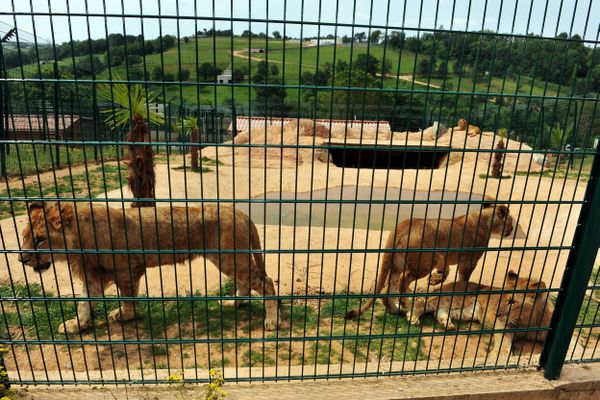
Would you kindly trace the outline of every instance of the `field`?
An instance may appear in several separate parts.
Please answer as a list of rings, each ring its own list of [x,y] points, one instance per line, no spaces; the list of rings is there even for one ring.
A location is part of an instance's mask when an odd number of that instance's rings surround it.
[[[222,104],[225,100],[234,98],[238,104],[247,105],[256,98],[254,89],[243,86],[257,69],[257,64],[264,59],[278,65],[280,73],[287,85],[294,86],[299,84],[302,73],[313,72],[325,64],[342,60],[348,62],[355,61],[360,54],[371,54],[381,61],[385,60],[390,66],[390,71],[383,79],[384,88],[409,88],[413,86],[422,89],[438,90],[444,86],[450,90],[464,92],[493,92],[511,94],[556,96],[560,86],[522,76],[517,83],[516,78],[480,77],[474,85],[468,70],[459,76],[450,72],[446,77],[435,75],[413,77],[419,61],[430,56],[425,54],[418,55],[408,50],[399,51],[383,45],[356,44],[352,46],[331,46],[311,47],[305,43],[301,48],[300,42],[269,39],[232,37],[191,39],[187,44],[183,40],[163,53],[146,55],[141,64],[128,66],[138,69],[142,68],[150,73],[157,66],[163,66],[165,72],[176,75],[180,68],[190,70],[190,78],[181,85],[177,81],[149,85],[158,95],[168,101],[175,99],[190,104]],[[209,82],[196,82],[196,66],[204,63],[214,64],[222,70],[240,68],[247,72],[246,80],[237,87]],[[125,65],[105,69],[95,78],[108,79],[115,75],[125,78],[128,74]],[[36,75],[39,70],[52,71],[52,63],[46,63],[39,66],[35,64],[24,65],[23,70],[26,76]],[[287,89],[286,101],[293,104],[298,102],[298,89]],[[58,61],[59,66],[70,66],[89,56],[81,56]],[[268,54],[248,53],[247,48],[268,48]],[[8,72],[13,77],[21,76],[21,68],[14,68]],[[100,54],[101,59],[106,60],[106,54]]]

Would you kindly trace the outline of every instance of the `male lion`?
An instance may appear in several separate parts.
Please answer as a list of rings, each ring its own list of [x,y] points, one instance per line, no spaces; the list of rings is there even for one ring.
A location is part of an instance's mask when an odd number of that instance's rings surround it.
[[[404,298],[404,303],[407,309],[407,319],[414,325],[418,325],[420,316],[428,312],[433,312],[439,324],[448,329],[455,329],[452,319],[463,321],[475,321],[499,329],[532,328],[549,328],[554,306],[550,300],[548,292],[535,292],[548,286],[543,282],[533,279],[522,278],[510,269],[505,279],[503,288],[487,286],[471,282],[446,283],[440,288],[440,292],[474,292],[474,294],[462,295],[421,296],[416,298],[411,302],[409,298]],[[502,343],[510,346],[514,340],[525,340],[531,342],[544,342],[548,331],[531,330],[533,331],[519,331],[515,334],[506,334],[506,338],[502,339],[500,334],[494,338],[498,346]],[[477,294],[476,291],[506,291],[506,293],[487,293]],[[530,292],[511,293],[512,290],[525,290]],[[419,292],[419,288],[415,280],[415,292]]]
[[[83,297],[101,297],[103,288],[114,281],[122,296],[132,297],[137,294],[140,280],[147,268],[181,262],[203,256],[217,265],[221,272],[235,279],[238,295],[248,295],[252,289],[263,295],[276,295],[272,279],[267,276],[261,254],[249,250],[261,250],[257,229],[248,216],[228,205],[205,204],[201,207],[116,208],[87,204],[32,202],[29,207],[29,222],[23,232],[22,252],[19,257],[20,261],[40,272],[48,269],[54,260],[66,259],[73,273],[83,282]],[[59,332],[75,333],[90,327],[95,302],[80,301],[78,306],[76,318],[67,321],[59,327]],[[272,330],[277,328],[278,308],[276,300],[266,300],[265,329]],[[110,319],[126,321],[135,318],[134,303],[126,300],[120,308],[111,313]],[[29,253],[30,249],[44,250],[51,249],[62,250],[62,253]],[[112,253],[114,249],[125,252]]]
[[[453,129],[456,131],[466,131],[469,137],[470,136],[474,136],[482,134],[480,128],[474,125],[470,124],[469,123],[466,119],[463,118],[458,121],[458,126]]]
[[[491,234],[508,236],[512,233],[514,222],[506,205],[493,206],[485,204],[483,208],[453,219],[424,219],[420,218],[408,219],[399,223],[395,231],[390,232],[385,249],[426,249],[437,248],[441,251],[384,252],[374,292],[381,293],[389,279],[389,292],[404,292],[409,282],[431,274],[430,284],[435,285],[440,284],[447,278],[448,266],[458,264],[459,281],[467,282],[483,252],[470,249],[487,247]],[[400,303],[386,296],[383,301],[389,313],[399,313],[402,308]],[[346,318],[354,318],[371,307],[377,298],[372,297],[360,309],[348,311]],[[468,251],[445,251],[444,248],[464,248]]]

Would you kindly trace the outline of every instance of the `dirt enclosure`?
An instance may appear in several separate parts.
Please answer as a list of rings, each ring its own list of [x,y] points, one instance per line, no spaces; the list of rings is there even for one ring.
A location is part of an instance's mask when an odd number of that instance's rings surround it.
[[[200,156],[213,161],[206,173],[183,171],[181,156],[173,156],[169,164],[157,164],[157,199],[265,199],[297,199],[300,192],[309,200],[320,191],[326,199],[328,190],[343,198],[343,188],[355,188],[349,199],[369,201],[376,191],[381,199],[414,200],[420,193],[433,194],[422,199],[518,200],[525,203],[511,205],[510,211],[519,222],[514,235],[506,239],[493,238],[488,245],[507,249],[487,252],[470,279],[500,286],[508,269],[542,280],[555,289],[559,285],[568,250],[526,249],[530,247],[570,246],[580,206],[568,204],[532,204],[537,201],[582,200],[585,182],[543,176],[541,167],[533,161],[529,146],[509,139],[503,173],[508,179],[491,179],[486,176],[491,169],[491,152],[474,152],[493,149],[500,138],[489,131],[471,138],[465,132],[449,131],[435,140],[416,132],[376,132],[358,128],[339,133],[303,120],[298,123],[239,133],[231,144],[202,148]],[[184,368],[220,366],[316,365],[320,364],[373,363],[390,366],[395,363],[484,357],[494,344],[490,336],[476,333],[482,326],[462,324],[460,329],[473,330],[473,335],[430,336],[419,339],[409,336],[397,339],[392,336],[415,331],[403,318],[386,316],[381,305],[359,322],[345,321],[342,315],[359,300],[298,300],[284,302],[282,317],[288,325],[278,332],[262,331],[262,305],[256,301],[237,310],[217,302],[188,297],[181,301],[141,301],[136,322],[107,324],[106,311],[118,306],[113,300],[100,308],[94,329],[81,336],[87,340],[100,340],[102,344],[17,346],[7,358],[9,369],[24,369],[103,370],[134,368]],[[250,208],[249,214],[258,224],[268,275],[274,278],[279,294],[323,294],[370,291],[381,257],[377,251],[386,241],[390,218],[381,207],[367,207],[357,213],[351,203],[348,209],[316,203],[309,207],[306,203],[277,210],[282,204],[272,203],[275,209]],[[387,146],[443,146],[464,151],[453,152],[439,169],[392,169],[340,168],[332,164],[324,142],[334,139],[354,145]],[[141,286],[141,296],[187,296],[191,294],[216,294],[225,281],[216,268],[200,258],[189,264],[169,265],[149,270]],[[0,276],[9,277],[14,281],[36,285],[45,292],[69,297],[80,293],[80,286],[71,279],[66,263],[59,263],[43,276],[21,266],[15,253],[0,261]],[[28,305],[33,320],[44,314],[35,328],[20,329],[15,325],[9,328],[12,338],[65,338],[56,331],[63,310],[69,319],[75,314],[72,302],[55,302],[49,311],[39,304]],[[398,220],[410,215],[434,217],[465,213],[467,208],[447,209],[424,205],[401,204]],[[5,249],[18,250],[16,231],[25,227],[26,215],[0,220]],[[197,338],[268,339],[263,343],[212,342],[188,343]],[[132,197],[127,187],[108,192],[108,198]],[[441,329],[431,319],[424,322],[423,333]],[[138,344],[112,344],[108,341],[142,339]],[[296,339],[304,336],[325,338],[304,342]],[[525,346],[520,349],[531,358],[532,346]],[[381,339],[367,339],[361,335],[382,334]],[[116,292],[112,286],[105,292],[113,296]],[[122,208],[120,202],[109,205]],[[248,202],[237,205],[248,208]]]

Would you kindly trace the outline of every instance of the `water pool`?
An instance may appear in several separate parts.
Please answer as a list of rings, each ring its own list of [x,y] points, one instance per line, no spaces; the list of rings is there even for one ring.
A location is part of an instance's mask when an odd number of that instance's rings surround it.
[[[386,204],[352,203],[326,203],[322,201],[357,200],[416,201],[430,200],[438,202],[442,200],[466,200],[481,201],[484,196],[466,192],[416,191],[405,189],[363,186],[339,186],[326,189],[295,193],[291,192],[269,192],[253,199],[269,201],[264,203],[237,203],[236,207],[250,215],[252,220],[258,224],[294,226],[330,227],[355,228],[360,229],[391,230],[397,222],[411,217],[420,218],[452,218],[480,208],[479,204],[442,204],[436,203],[420,204]],[[314,202],[279,203],[279,199],[304,201],[311,200]]]

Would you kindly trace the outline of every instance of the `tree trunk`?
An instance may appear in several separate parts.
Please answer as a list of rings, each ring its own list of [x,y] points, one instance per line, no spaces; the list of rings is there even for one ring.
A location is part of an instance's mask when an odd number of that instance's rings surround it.
[[[191,140],[192,144],[191,149],[191,164],[192,170],[197,170],[198,168],[198,148],[197,146],[199,138],[198,137],[199,133],[198,128],[194,128],[192,131],[191,136]]]
[[[503,164],[505,153],[501,152],[496,152],[498,153],[494,153],[493,159],[492,172],[492,177],[498,179],[502,179]],[[502,138],[496,146],[496,150],[504,150],[505,146]]]
[[[134,198],[155,198],[155,176],[152,147],[148,145],[136,145],[130,144],[128,147],[128,160],[127,160],[129,176],[128,177],[128,185],[133,194]],[[146,142],[146,136],[147,128],[145,120],[142,116],[137,115],[132,118],[132,128],[128,138],[128,142]],[[150,207],[155,206],[155,202],[150,201],[133,202],[132,207]]]

